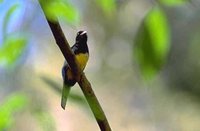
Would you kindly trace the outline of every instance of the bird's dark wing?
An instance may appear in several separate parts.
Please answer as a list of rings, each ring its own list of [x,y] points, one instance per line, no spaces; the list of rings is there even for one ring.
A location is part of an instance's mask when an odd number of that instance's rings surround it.
[[[69,66],[66,60],[65,61],[62,69],[62,73],[63,81],[64,79],[66,76],[65,77],[66,73],[66,72],[69,67]],[[75,53],[78,49],[78,45],[76,44],[74,44],[71,48],[72,52]]]
[[[68,61],[65,61],[62,69],[62,74],[63,80],[64,80],[66,76],[66,72],[69,67],[68,63],[66,62]]]
[[[75,44],[71,47],[72,52],[76,54],[76,53],[78,49],[79,48],[77,43]]]

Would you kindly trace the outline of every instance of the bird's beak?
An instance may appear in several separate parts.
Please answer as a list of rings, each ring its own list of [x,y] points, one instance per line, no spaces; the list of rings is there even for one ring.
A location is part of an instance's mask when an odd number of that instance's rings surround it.
[[[87,33],[87,31],[83,31],[80,35],[83,35]]]

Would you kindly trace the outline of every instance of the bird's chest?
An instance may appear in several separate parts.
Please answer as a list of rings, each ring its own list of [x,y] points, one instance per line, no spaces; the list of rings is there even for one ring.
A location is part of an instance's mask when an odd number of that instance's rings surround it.
[[[84,69],[87,63],[89,55],[87,54],[89,53],[83,53],[85,54],[81,53],[80,54],[76,54],[76,58],[79,63],[81,70],[85,70]]]

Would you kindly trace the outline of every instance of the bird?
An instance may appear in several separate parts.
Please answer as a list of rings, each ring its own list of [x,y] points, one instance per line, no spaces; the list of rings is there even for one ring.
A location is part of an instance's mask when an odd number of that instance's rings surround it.
[[[72,52],[74,53],[78,63],[79,63],[81,71],[82,69],[82,72],[85,68],[89,58],[89,51],[87,43],[87,39],[88,39],[87,35],[87,31],[79,31],[76,36],[75,43],[71,48]],[[71,87],[72,87],[76,84],[76,80],[66,60],[62,68],[63,86],[61,102],[61,107],[65,110],[67,100]]]

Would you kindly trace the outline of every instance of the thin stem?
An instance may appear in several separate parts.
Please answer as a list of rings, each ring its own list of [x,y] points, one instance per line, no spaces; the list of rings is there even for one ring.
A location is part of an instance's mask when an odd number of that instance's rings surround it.
[[[86,77],[84,73],[81,76],[81,78],[79,82],[78,83],[82,90],[91,109],[100,128],[101,130],[102,131],[111,131],[111,129],[103,110],[94,92],[90,83]]]
[[[73,52],[72,52],[68,42],[64,35],[59,23],[58,20],[54,21],[49,20],[46,13],[45,12],[43,6],[44,2],[43,2],[40,0],[39,1],[41,6],[47,21],[50,27],[56,42],[56,43],[59,47],[62,53],[69,65],[72,70],[73,73],[76,78],[77,81],[83,92],[90,107],[93,113],[101,131],[111,131],[111,129],[103,110],[100,104],[99,103],[97,98],[92,89],[92,87],[90,83],[87,79],[84,73],[81,71],[78,63]]]

